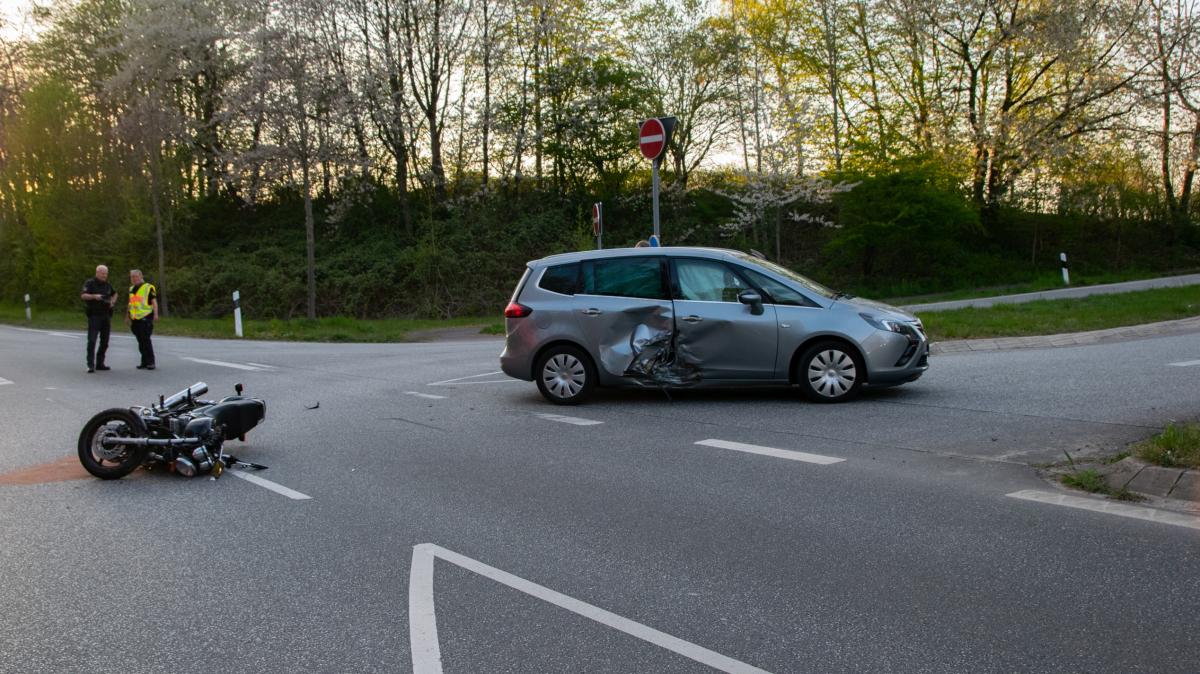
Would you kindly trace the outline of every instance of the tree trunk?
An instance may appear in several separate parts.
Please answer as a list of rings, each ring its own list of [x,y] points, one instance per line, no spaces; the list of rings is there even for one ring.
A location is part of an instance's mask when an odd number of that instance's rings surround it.
[[[168,304],[166,288],[165,258],[164,245],[164,231],[160,203],[160,175],[161,167],[159,163],[158,150],[157,147],[151,158],[151,199],[153,216],[155,224],[158,264],[158,274],[157,295],[160,314],[165,318],[168,314]]]
[[[489,186],[489,135],[491,116],[491,73],[490,54],[491,50],[490,33],[489,5],[488,0],[483,0],[483,33],[484,51],[483,58],[484,80],[484,111],[482,129],[482,188],[486,192]]]

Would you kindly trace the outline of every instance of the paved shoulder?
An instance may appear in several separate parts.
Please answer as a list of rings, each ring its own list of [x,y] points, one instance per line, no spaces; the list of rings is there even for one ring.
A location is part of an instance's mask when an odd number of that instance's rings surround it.
[[[972,307],[985,308],[999,304],[1022,303],[1040,300],[1069,299],[1104,294],[1114,294],[1161,288],[1200,285],[1200,274],[1183,275],[1119,283],[1074,287],[1028,293],[982,298],[909,305],[902,307],[911,312],[942,311]]]

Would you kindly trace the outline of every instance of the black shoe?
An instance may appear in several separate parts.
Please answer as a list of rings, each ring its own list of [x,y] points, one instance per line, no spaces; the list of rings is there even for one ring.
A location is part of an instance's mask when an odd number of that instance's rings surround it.
[[[96,370],[92,367],[88,367],[87,372],[88,373],[94,373],[95,371]]]
[[[149,370],[155,370],[156,368],[155,364],[146,365],[144,369]]]
[[[110,371],[111,367],[104,365],[99,365],[94,369],[101,371]]]
[[[146,369],[146,366],[144,365],[139,364],[137,367],[136,365],[136,369]]]

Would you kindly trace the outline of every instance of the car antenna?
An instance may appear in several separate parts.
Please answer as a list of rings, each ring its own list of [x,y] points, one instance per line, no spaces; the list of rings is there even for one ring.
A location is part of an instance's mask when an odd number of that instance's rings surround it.
[[[767,260],[768,258],[761,252],[755,249],[750,249],[750,254],[755,257],[762,260]]]

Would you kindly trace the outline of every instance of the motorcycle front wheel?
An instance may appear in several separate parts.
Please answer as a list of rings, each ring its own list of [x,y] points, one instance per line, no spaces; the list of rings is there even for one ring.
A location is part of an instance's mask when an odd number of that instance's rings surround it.
[[[144,437],[143,426],[138,418],[127,409],[114,408],[100,412],[89,420],[81,432],[78,443],[79,458],[84,468],[95,477],[102,479],[119,479],[132,472],[143,462],[146,446],[111,444],[107,446],[102,442],[106,438],[132,437]]]

